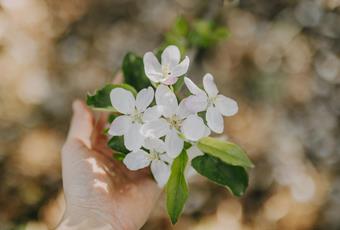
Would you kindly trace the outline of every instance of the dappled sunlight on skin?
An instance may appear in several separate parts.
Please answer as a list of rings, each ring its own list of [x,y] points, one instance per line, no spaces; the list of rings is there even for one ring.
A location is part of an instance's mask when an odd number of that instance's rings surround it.
[[[94,227],[100,229],[135,229],[139,228],[143,225],[157,200],[160,190],[150,176],[150,172],[143,170],[133,172],[126,169],[124,165],[119,162],[114,161],[110,155],[111,151],[104,145],[100,145],[107,141],[106,136],[102,133],[103,123],[98,122],[94,125],[92,114],[87,109],[83,103],[77,102],[74,105],[74,117],[72,121],[68,138],[63,148],[62,155],[62,161],[63,181],[66,204],[66,210],[60,225],[57,229],[93,229]],[[143,210],[134,208],[143,206]],[[105,122],[106,118],[99,121]],[[101,140],[105,137],[105,141]]]
[[[108,192],[108,184],[99,180],[95,179],[94,182],[94,187],[97,188],[101,188],[106,192]]]
[[[95,158],[88,158],[90,159],[85,160],[89,162],[92,167],[92,169],[93,173],[104,174],[105,174],[105,170],[104,172],[103,168],[99,167]]]
[[[238,99],[240,110],[237,116],[225,119],[225,128],[228,139],[242,145],[257,166],[250,172],[250,185],[247,193],[240,201],[242,208],[242,218],[235,217],[233,226],[241,226],[241,230],[260,229],[301,229],[301,223],[309,224],[305,229],[339,229],[340,189],[339,163],[340,159],[339,124],[340,107],[339,10],[340,0],[262,1],[250,1],[228,0],[218,10],[218,24],[227,26],[230,36],[215,47],[204,50],[195,58],[195,51],[189,50],[192,63],[189,72],[195,82],[200,82],[201,72],[210,72],[214,75],[222,93]],[[200,18],[207,6],[219,1],[166,1],[150,0],[146,1],[40,0],[0,0],[0,229],[26,228],[30,230],[51,229],[57,224],[63,213],[64,202],[58,153],[65,136],[71,113],[71,101],[76,97],[84,98],[87,93],[109,82],[128,50],[140,55],[158,46],[170,30],[176,16],[181,15],[193,22]],[[160,206],[143,229],[189,229],[216,230],[217,214],[222,218],[226,211],[227,205],[216,208],[222,203],[234,205],[227,190],[219,190],[201,176],[196,176],[198,186],[190,186],[190,195],[186,211],[179,223],[172,227],[168,222],[164,199],[159,202]],[[102,174],[85,184],[86,192],[94,191],[103,194],[110,194],[114,186],[118,195],[129,193],[139,189],[132,185],[134,181],[144,180],[147,171],[131,173],[113,163],[106,165],[97,160],[110,179],[104,180]],[[87,162],[76,163],[83,152],[76,148],[68,148],[68,152],[77,154],[68,155],[65,165],[73,170],[83,167],[92,172],[92,166]],[[107,142],[101,138],[102,143],[88,148],[94,151],[112,158],[112,152],[102,151]],[[87,177],[77,170],[69,179],[62,179],[71,185]],[[107,183],[108,192],[101,187],[95,187],[95,180]],[[286,131],[274,131],[282,126],[288,126]]]

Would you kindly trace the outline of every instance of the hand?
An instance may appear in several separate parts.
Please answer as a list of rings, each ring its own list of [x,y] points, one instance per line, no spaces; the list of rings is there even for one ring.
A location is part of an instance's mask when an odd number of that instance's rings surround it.
[[[147,170],[130,171],[121,163],[112,159],[112,152],[107,146],[107,138],[103,131],[106,121],[105,117],[101,117],[95,126],[93,115],[83,103],[76,100],[73,104],[73,116],[68,136],[65,144],[62,150],[62,172],[63,182],[66,204],[66,210],[63,218],[57,229],[110,229],[129,230],[141,228],[146,221],[161,192]]]

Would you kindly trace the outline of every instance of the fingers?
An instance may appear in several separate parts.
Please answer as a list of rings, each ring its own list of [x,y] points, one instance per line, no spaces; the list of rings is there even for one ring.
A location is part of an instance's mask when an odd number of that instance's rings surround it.
[[[98,150],[100,152],[107,149],[107,143],[108,139],[107,136],[104,131],[105,131],[105,127],[107,124],[108,114],[104,113],[102,113],[96,123],[92,137],[92,146],[94,150]],[[112,155],[111,151],[109,154]]]
[[[72,106],[73,110],[73,115],[67,139],[68,141],[76,139],[76,140],[80,140],[86,147],[91,148],[91,136],[93,131],[94,119],[93,115],[82,101],[78,100],[74,101]]]
[[[112,82],[112,83],[117,84],[119,84],[123,82],[123,74],[120,70],[115,76]]]

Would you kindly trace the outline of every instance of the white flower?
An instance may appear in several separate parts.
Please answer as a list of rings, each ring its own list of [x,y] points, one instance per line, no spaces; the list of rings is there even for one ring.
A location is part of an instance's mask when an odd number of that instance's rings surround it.
[[[160,85],[156,90],[155,97],[158,110],[164,117],[147,123],[143,125],[141,131],[145,136],[153,138],[159,138],[165,135],[165,140],[166,152],[170,157],[174,158],[180,154],[184,145],[184,139],[191,141],[196,141],[205,136],[209,136],[210,132],[209,128],[204,124],[203,119],[196,115],[189,112],[184,105],[185,99],[178,105],[177,99],[174,93],[165,85]]]
[[[185,173],[187,179],[189,179],[198,173],[196,171],[191,165],[191,162],[195,157],[204,155],[204,153],[199,149],[195,143],[193,143],[191,147],[188,150],[187,148],[188,161]]]
[[[193,95],[189,96],[186,101],[186,107],[192,112],[199,112],[207,110],[206,115],[207,124],[211,130],[217,133],[222,133],[224,128],[224,123],[222,115],[227,116],[231,116],[237,113],[238,109],[237,101],[219,94],[213,77],[211,74],[206,74],[203,78],[203,82],[204,90],[201,89],[196,85],[188,78],[184,79],[186,85],[189,90]]]
[[[174,84],[177,80],[179,76],[183,75],[187,72],[189,65],[189,58],[186,56],[182,62],[180,62],[180,51],[176,46],[172,45],[166,48],[163,52],[161,56],[161,65],[155,55],[151,52],[146,53],[143,58],[145,73],[150,80],[156,83],[160,83],[168,85]]]
[[[147,108],[153,100],[154,96],[154,90],[150,87],[141,90],[137,95],[136,100],[131,92],[122,88],[116,88],[111,91],[110,96],[111,101],[112,105],[116,110],[124,115],[117,117],[112,123],[108,132],[111,136],[119,136],[124,135],[124,143],[127,149],[132,150],[139,149],[142,145],[145,138],[140,132],[141,127],[144,122],[151,121],[158,118],[160,115],[156,107]]]
[[[166,155],[165,150],[164,142],[159,139],[154,139],[146,138],[143,147],[149,150],[149,153],[141,149],[132,152],[126,155],[123,161],[127,168],[131,170],[136,170],[144,168],[151,165],[151,171],[159,187],[163,187],[167,182],[170,175],[170,167],[173,160]]]

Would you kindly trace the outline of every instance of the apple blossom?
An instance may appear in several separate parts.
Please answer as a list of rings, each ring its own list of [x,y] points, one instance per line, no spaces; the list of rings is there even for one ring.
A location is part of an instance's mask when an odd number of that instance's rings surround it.
[[[193,176],[197,174],[196,170],[191,166],[191,162],[195,157],[200,156],[205,154],[199,149],[195,143],[192,143],[192,146],[186,150],[186,151],[188,155],[188,161],[186,169],[186,178],[189,179]]]
[[[165,84],[166,85],[172,85],[177,81],[178,77],[183,75],[187,72],[189,65],[189,58],[186,56],[182,62],[180,62],[180,51],[175,45],[171,45],[166,48],[161,55],[161,64],[156,57],[152,52],[148,52],[144,55],[143,59],[145,72],[146,75],[152,82]]]
[[[165,149],[165,145],[163,141],[159,139],[154,139],[146,138],[144,142],[143,147],[149,151],[149,153],[141,149],[136,150],[131,152],[127,154],[123,161],[127,168],[131,170],[136,170],[144,168],[150,165],[151,171],[159,187],[163,187],[167,182],[170,175],[170,167],[173,160],[167,156]]]
[[[184,144],[184,140],[196,141],[205,136],[209,136],[210,132],[208,128],[204,123],[203,119],[189,111],[184,104],[186,99],[183,99],[179,105],[176,96],[166,85],[159,85],[156,90],[155,97],[158,110],[163,117],[154,120],[143,125],[141,131],[144,136],[155,138],[159,138],[165,135],[165,140],[166,152],[170,157],[175,158],[182,151]]]
[[[152,87],[147,88],[143,89],[136,95],[136,100],[131,92],[122,88],[115,88],[111,91],[110,96],[111,103],[114,108],[119,112],[123,114],[114,119],[109,129],[108,133],[113,136],[119,136],[124,135],[124,143],[127,149],[132,150],[139,149],[142,145],[145,138],[140,132],[141,127],[144,122],[150,121],[156,119],[161,115],[157,111],[157,107],[153,107],[147,108],[153,100],[154,96],[154,91]]]
[[[203,78],[203,82],[204,90],[201,89],[188,78],[186,76],[184,80],[186,85],[189,90],[193,95],[189,96],[186,101],[186,107],[192,112],[201,112],[206,110],[206,116],[207,124],[211,130],[217,133],[222,133],[224,128],[224,123],[222,115],[227,116],[231,116],[237,113],[238,109],[237,101],[217,93],[219,92],[217,88],[212,75],[208,73]]]
[[[235,195],[239,196],[243,194],[248,185],[247,168],[253,167],[244,150],[236,144],[208,137],[212,131],[222,134],[224,127],[223,116],[231,116],[237,113],[238,109],[237,102],[220,94],[210,73],[203,76],[203,89],[199,88],[195,83],[185,76],[184,81],[192,95],[179,101],[176,93],[180,87],[173,87],[178,78],[186,74],[189,66],[189,60],[187,56],[181,61],[180,51],[176,46],[170,45],[161,53],[161,63],[152,52],[147,52],[143,58],[143,65],[141,65],[141,57],[131,53],[124,58],[123,65],[123,72],[126,82],[133,84],[108,85],[98,91],[93,95],[88,95],[87,104],[91,107],[118,113],[107,132],[112,136],[123,136],[123,138],[111,138],[108,145],[112,149],[117,152],[114,156],[117,160],[121,160],[128,169],[133,171],[149,167],[158,186],[162,189],[166,184],[167,210],[172,222],[176,223],[188,197],[188,180],[197,173],[222,186],[227,188]],[[135,88],[141,90],[134,96]],[[141,89],[149,84],[150,87]]]

